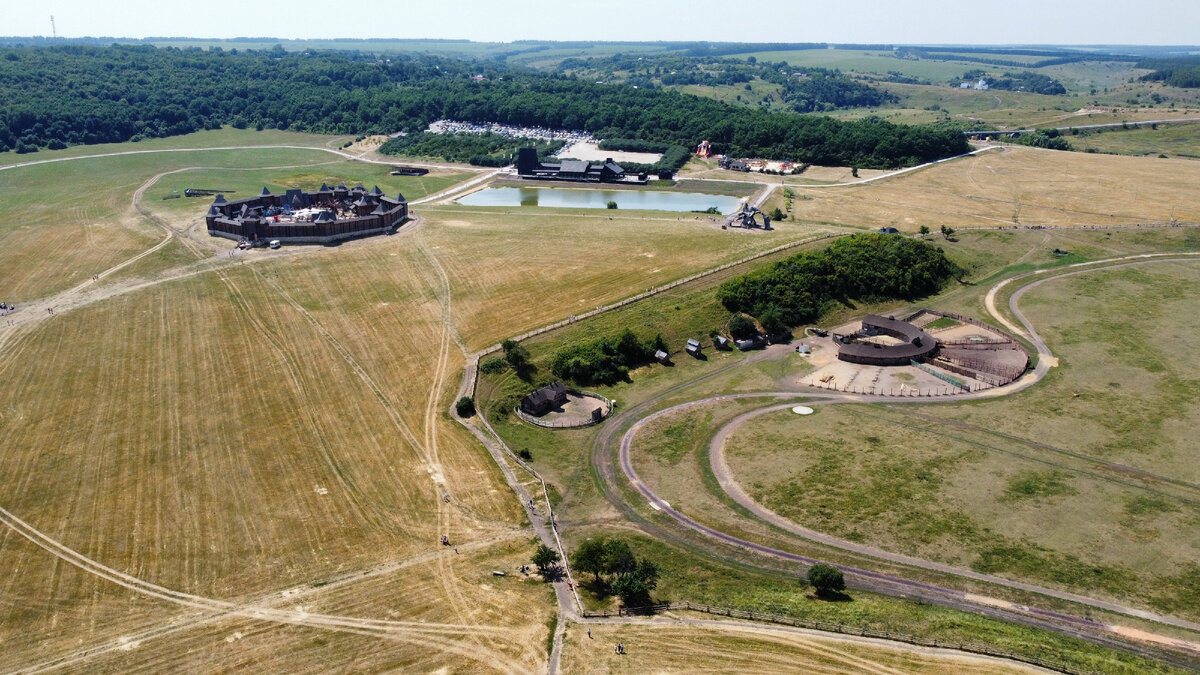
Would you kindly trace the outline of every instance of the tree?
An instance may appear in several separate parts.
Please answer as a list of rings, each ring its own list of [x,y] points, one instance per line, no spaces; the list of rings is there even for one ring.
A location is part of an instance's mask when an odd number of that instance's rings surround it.
[[[458,417],[467,418],[473,416],[476,410],[472,397],[464,396],[457,401],[455,406]]]
[[[541,542],[532,559],[533,564],[538,567],[539,573],[545,576],[550,572],[556,568],[561,558],[558,552]]]
[[[605,557],[608,540],[602,536],[584,540],[571,556],[571,564],[577,571],[585,573],[592,573],[599,584],[601,580],[600,574],[605,571]]]
[[[635,607],[649,605],[649,589],[644,580],[636,574],[619,575],[613,582],[611,587],[614,594],[621,598],[623,604],[627,607]]]
[[[772,212],[770,216],[772,220],[777,221],[781,221],[785,219],[786,215],[779,207],[775,207]]]
[[[618,203],[613,200],[609,200],[606,205],[607,209],[613,210],[618,209]]]
[[[919,234],[923,236],[930,234],[930,228],[924,224],[919,227]]]
[[[618,575],[612,583],[611,588],[614,594],[621,598],[623,604],[627,607],[636,607],[650,604],[650,591],[656,588],[660,573],[657,565],[648,559],[641,559],[634,562],[631,569]]]
[[[729,329],[731,334],[734,339],[747,339],[757,335],[757,328],[752,320],[741,314],[733,316],[729,323]]]
[[[767,334],[773,336],[786,334],[790,328],[783,319],[781,311],[776,307],[771,307],[760,314],[759,320]]]
[[[940,231],[944,238],[944,239],[949,240],[951,236],[955,233],[955,230],[943,224],[940,228]]]
[[[807,579],[814,588],[818,596],[828,596],[835,592],[840,592],[845,589],[844,574],[837,568],[821,562],[808,569]]]
[[[637,560],[626,542],[616,539],[608,541],[604,547],[603,570],[606,574],[620,575],[629,573],[635,570],[637,565]]]
[[[536,369],[530,361],[530,356],[527,350],[517,342],[512,340],[504,340],[501,345],[504,351],[506,361],[512,366],[518,377],[524,380],[530,380]]]

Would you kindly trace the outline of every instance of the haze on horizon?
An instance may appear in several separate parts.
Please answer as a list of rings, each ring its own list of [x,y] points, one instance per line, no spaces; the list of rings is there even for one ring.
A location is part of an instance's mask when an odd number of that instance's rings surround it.
[[[484,42],[509,42],[515,40],[775,42],[822,42],[915,44],[1189,45],[1200,41],[1194,29],[1200,22],[1200,4],[1191,0],[1144,0],[1133,5],[1105,0],[1012,0],[999,6],[981,8],[950,0],[841,0],[837,3],[806,0],[759,0],[734,6],[723,0],[661,0],[652,4],[637,0],[519,0],[505,4],[487,0],[461,0],[449,3],[401,3],[373,0],[338,6],[311,0],[260,0],[249,4],[235,0],[211,0],[203,4],[148,0],[125,0],[120,11],[103,10],[92,0],[51,0],[45,4],[21,3],[7,9],[2,33],[9,36],[50,36],[53,15],[59,37],[182,37],[205,38],[266,37],[285,39],[359,38],[465,39]]]

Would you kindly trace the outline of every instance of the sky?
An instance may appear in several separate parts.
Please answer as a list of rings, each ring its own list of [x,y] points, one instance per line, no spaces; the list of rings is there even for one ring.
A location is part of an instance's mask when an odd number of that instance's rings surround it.
[[[302,38],[441,38],[504,42],[520,39],[622,41],[835,42],[907,44],[1115,44],[1178,45],[1200,43],[1200,3],[1196,0],[1139,0],[1130,4],[1107,0],[1008,0],[1002,3],[980,3],[946,0],[647,0],[359,0],[337,3],[309,0],[213,0],[182,2],[175,0],[122,0],[117,7],[94,0],[47,0],[43,2],[14,2],[4,11],[0,34],[10,36],[50,36],[52,14],[60,37],[189,37],[212,38],[251,37]]]

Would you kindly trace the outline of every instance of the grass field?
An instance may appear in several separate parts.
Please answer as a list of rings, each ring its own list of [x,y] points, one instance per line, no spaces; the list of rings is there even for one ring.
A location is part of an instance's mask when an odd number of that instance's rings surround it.
[[[1150,128],[1106,130],[1100,133],[1084,133],[1068,136],[1068,140],[1076,150],[1157,157],[1160,153],[1172,157],[1195,159],[1200,158],[1200,124],[1181,124],[1177,125],[1163,125],[1155,129]]]
[[[7,300],[18,303],[77,285],[161,241],[167,233],[135,212],[133,201],[134,192],[157,174],[202,165],[249,169],[266,166],[323,165],[337,157],[325,152],[295,149],[203,150],[195,152],[139,154],[38,165],[0,172],[0,182],[7,188],[0,193],[0,207],[5,215],[0,221],[0,287]],[[148,189],[144,202],[168,213],[194,212],[193,218],[201,218],[207,205],[188,199],[160,201],[170,190]]]
[[[964,215],[1006,190],[1045,204],[1077,188],[1094,201],[1111,182],[1088,191],[1084,181],[1124,173],[1147,203],[1173,193],[1186,219],[1191,163],[1082,155],[1015,150],[846,191],[795,190],[796,214],[772,233],[723,231],[706,217],[628,211],[612,216],[591,212],[420,206],[420,221],[396,236],[224,258],[203,235],[182,235],[209,200],[161,200],[162,193],[203,182],[244,193],[331,181],[362,182],[415,199],[467,175],[441,170],[421,179],[391,178],[379,167],[308,149],[214,150],[260,135],[229,131],[200,135],[201,151],[113,156],[0,171],[9,216],[0,221],[0,295],[19,304],[56,294],[124,261],[133,261],[59,309],[0,332],[0,481],[5,509],[71,550],[52,555],[7,527],[0,531],[0,639],[7,664],[108,672],[132,670],[542,670],[555,602],[546,587],[514,573],[536,546],[523,513],[488,454],[448,414],[468,353],[516,334],[792,240],[869,225],[876,194],[919,208],[918,191],[927,190]],[[631,532],[641,550],[670,565],[661,592],[691,599],[767,607],[859,625],[891,624],[912,632],[1057,648],[1103,662],[1134,663],[1030,629],[889,598],[865,596],[853,603],[811,603],[800,586],[641,537],[598,492],[586,458],[596,428],[551,433],[509,420],[496,424],[515,450],[527,446],[548,478],[568,542],[605,527]],[[687,337],[702,337],[729,319],[711,289],[755,262],[528,341],[541,377],[555,347],[630,327],[645,337],[661,331],[677,353]],[[968,233],[947,247],[980,277],[1023,264],[1042,264],[1045,245],[1069,244],[1079,259],[1112,251],[1188,244],[1183,230],[1116,233],[1077,231]],[[629,383],[599,390],[626,407],[694,376],[755,357],[707,350],[708,359],[638,369]],[[665,401],[774,385],[805,366],[798,356],[785,361],[753,363]],[[1165,415],[1156,427],[1127,414],[1106,458],[1141,458],[1123,443],[1139,434],[1184,439],[1185,431]],[[1014,470],[1012,492],[1061,492],[1044,498],[1067,501],[1088,493],[1069,476],[1029,474]],[[117,585],[69,564],[73,552],[140,580],[195,596],[155,595],[130,580]],[[1124,502],[1129,517],[1163,532],[1188,514],[1147,500]],[[509,373],[480,380],[480,407],[499,406],[529,389]],[[795,654],[795,644],[737,636],[715,638],[729,652]],[[1183,281],[1131,278],[1121,283],[1167,289],[1162,316],[1189,311]],[[694,638],[661,637],[665,669]],[[1079,177],[1038,187],[1034,174],[1068,169]],[[133,207],[134,192],[148,184],[142,208],[180,235],[172,236]],[[1177,406],[1190,385],[1183,370],[1162,406]],[[571,626],[565,659],[591,659]],[[962,287],[946,301],[969,306],[983,290]],[[925,669],[911,654],[868,658]],[[845,208],[831,227],[806,214]],[[1104,299],[1115,290],[1071,291]],[[437,543],[449,534],[458,551]],[[964,189],[963,168],[976,174]]]
[[[502,594],[488,591],[495,566],[515,569],[531,550],[519,510],[489,461],[459,428],[441,416],[463,357],[449,347],[437,298],[424,280],[434,274],[421,254],[396,240],[379,239],[377,247],[330,249],[264,266],[240,267],[162,285],[58,317],[20,336],[5,353],[0,425],[6,507],[73,549],[101,562],[178,590],[249,604],[291,588],[434,554],[422,588],[404,579],[406,607],[394,599],[383,609],[367,603],[378,590],[354,588],[338,608],[381,619],[396,615],[452,624],[504,626],[504,644],[463,631],[449,637],[437,661],[460,648],[522,669],[535,667],[545,655],[523,649],[521,635],[543,631],[548,607],[542,587],[517,585]],[[103,620],[113,612],[133,612],[128,594],[99,592],[93,580],[54,581],[74,569],[44,564],[46,554],[6,531],[1,546],[7,597],[31,599],[12,604],[2,625],[7,656],[26,664],[76,643],[117,639],[131,624]],[[441,532],[466,546],[486,541],[471,565],[436,544]],[[393,655],[396,664],[423,662],[408,638]],[[172,613],[147,613],[138,625],[162,624]],[[277,631],[253,621],[255,631]]]
[[[751,672],[764,673],[857,673],[879,669],[888,672],[925,673],[1025,673],[1033,670],[1015,664],[940,653],[933,650],[923,653],[893,650],[883,645],[858,643],[807,634],[756,634],[754,630],[725,625],[706,625],[702,622],[698,625],[573,625],[567,635],[564,669],[573,672],[638,673],[669,671],[703,673]],[[615,654],[612,646],[618,643],[625,645],[625,655]]]
[[[936,233],[942,224],[955,228],[975,227],[1125,225],[1171,221],[1200,222],[1200,212],[1185,195],[1194,194],[1200,184],[1200,167],[1191,161],[1086,155],[1013,146],[861,187],[833,190],[793,188],[800,195],[812,198],[795,202],[794,216],[803,222],[875,227],[893,226],[912,233],[924,224]]]

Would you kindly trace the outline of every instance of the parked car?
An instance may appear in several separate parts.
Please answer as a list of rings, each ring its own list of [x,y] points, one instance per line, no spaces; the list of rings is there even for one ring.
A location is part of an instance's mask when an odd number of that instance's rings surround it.
[[[269,243],[269,247],[272,249],[277,249],[281,247],[281,243],[280,240],[271,240]]]

